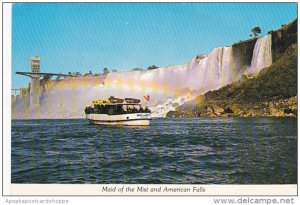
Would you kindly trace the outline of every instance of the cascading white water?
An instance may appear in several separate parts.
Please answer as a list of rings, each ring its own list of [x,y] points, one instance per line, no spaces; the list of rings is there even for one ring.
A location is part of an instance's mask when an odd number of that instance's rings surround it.
[[[41,102],[41,118],[69,118],[84,117],[84,107],[90,105],[91,101],[95,99],[106,98],[110,96],[121,97],[129,97],[142,98],[143,95],[149,94],[152,97],[149,106],[164,105],[170,107],[167,109],[159,108],[162,110],[170,110],[175,109],[171,102],[173,101],[180,105],[192,97],[186,97],[193,93],[196,95],[202,94],[208,91],[217,89],[234,81],[241,79],[242,75],[241,68],[235,66],[235,61],[240,59],[233,59],[233,47],[224,47],[222,48],[216,48],[209,54],[193,58],[191,62],[187,64],[181,65],[162,67],[154,70],[122,72],[116,73],[109,73],[106,78],[86,77],[63,80],[58,82],[52,81],[46,84],[45,94]],[[270,66],[272,62],[271,53],[271,36],[268,35],[257,40],[253,53],[251,64],[245,72],[256,76],[263,67]],[[161,112],[158,116],[163,116],[167,113]],[[184,98],[179,96],[185,96]]]
[[[201,93],[211,90],[217,89],[229,83],[238,78],[237,73],[232,71],[232,47],[226,47],[222,48],[215,48],[209,55],[205,57],[200,59],[194,58],[188,67],[189,67],[187,74],[188,77],[186,86],[187,86],[192,90],[197,90]]]
[[[250,69],[247,70],[248,74],[255,76],[259,73],[262,68],[269,67],[272,63],[271,44],[271,35],[266,35],[266,36],[259,38],[256,43],[253,51],[253,55],[251,63]]]

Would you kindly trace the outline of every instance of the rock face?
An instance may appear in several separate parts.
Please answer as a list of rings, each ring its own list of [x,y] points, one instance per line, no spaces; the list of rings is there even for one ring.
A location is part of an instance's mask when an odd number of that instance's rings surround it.
[[[274,62],[278,60],[283,52],[292,44],[297,44],[297,19],[292,22],[291,23],[284,26],[280,29],[276,31],[272,31],[271,33],[272,37],[272,58]]]
[[[232,83],[217,90],[208,92],[203,95],[199,96],[193,101],[184,104],[171,113],[168,113],[167,117],[226,117],[230,116],[247,117],[265,116],[284,117],[297,117],[297,72],[298,68],[297,61],[297,36],[297,21],[295,21],[272,33],[272,54],[276,60],[274,61],[272,65],[261,70],[257,76],[251,77],[245,74],[243,80]],[[266,42],[258,42],[258,39],[255,46],[251,64],[254,72],[256,66],[254,64],[262,66],[266,66],[268,53],[264,58],[265,53],[255,53],[257,45],[262,45]],[[264,59],[264,61],[254,60],[256,58]],[[264,50],[269,52],[269,49]],[[268,44],[265,48],[269,46]]]
[[[232,45],[232,54],[234,58],[235,59],[236,59],[234,63],[236,67],[241,67],[241,68],[246,66],[246,67],[251,65],[252,58],[253,54],[253,50],[254,50],[257,39],[258,38],[254,38],[249,40],[237,43]]]
[[[204,101],[202,105],[197,104],[186,106],[181,106],[175,111],[169,112],[166,117],[173,117],[171,118],[178,117],[297,117],[297,96],[291,98],[287,99],[275,100],[267,102],[260,102],[252,104],[231,104],[224,102],[220,102]]]

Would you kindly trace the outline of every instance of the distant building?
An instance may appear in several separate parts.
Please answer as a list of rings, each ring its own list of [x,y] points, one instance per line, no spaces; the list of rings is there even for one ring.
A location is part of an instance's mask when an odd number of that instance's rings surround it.
[[[35,106],[39,106],[40,90],[40,77],[41,76],[32,74],[31,78],[30,91],[30,105],[31,107]],[[40,57],[36,56],[31,58],[31,72],[34,73],[39,73],[40,71]]]
[[[32,57],[31,60],[31,72],[35,73],[39,73],[40,71],[40,57],[36,56],[34,57]]]

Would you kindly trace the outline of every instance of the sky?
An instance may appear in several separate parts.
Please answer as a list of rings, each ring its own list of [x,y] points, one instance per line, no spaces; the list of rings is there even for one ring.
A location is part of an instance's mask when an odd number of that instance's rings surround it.
[[[297,3],[15,3],[12,8],[12,88],[27,87],[31,78],[15,74],[16,71],[30,71],[30,57],[39,55],[41,59],[41,72],[63,73],[74,72],[88,73],[91,69],[92,73],[100,73],[105,66],[110,70],[127,71],[133,68],[146,68],[152,65],[160,67],[187,63],[198,54],[208,54],[213,48],[227,46],[239,41],[248,39],[252,27],[260,26],[262,30],[262,35],[266,35],[268,31],[280,28],[282,24],[286,24],[294,20],[297,16]]]

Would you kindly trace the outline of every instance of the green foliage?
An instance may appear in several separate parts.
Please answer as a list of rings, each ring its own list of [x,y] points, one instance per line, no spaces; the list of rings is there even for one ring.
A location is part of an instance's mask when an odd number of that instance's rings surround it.
[[[46,81],[51,79],[51,75],[44,75],[43,80]]]
[[[42,79],[40,81],[41,84],[43,84],[47,82],[47,81],[51,79],[52,76],[47,74],[45,75],[44,75]]]
[[[159,68],[157,66],[153,65],[151,66],[150,66],[146,69],[149,70],[153,70]]]
[[[261,35],[261,28],[259,27],[255,27],[251,29],[252,34],[250,34],[250,37],[257,37],[260,33]]]
[[[106,75],[109,73],[109,69],[105,67],[104,69],[103,67],[103,74]]]

